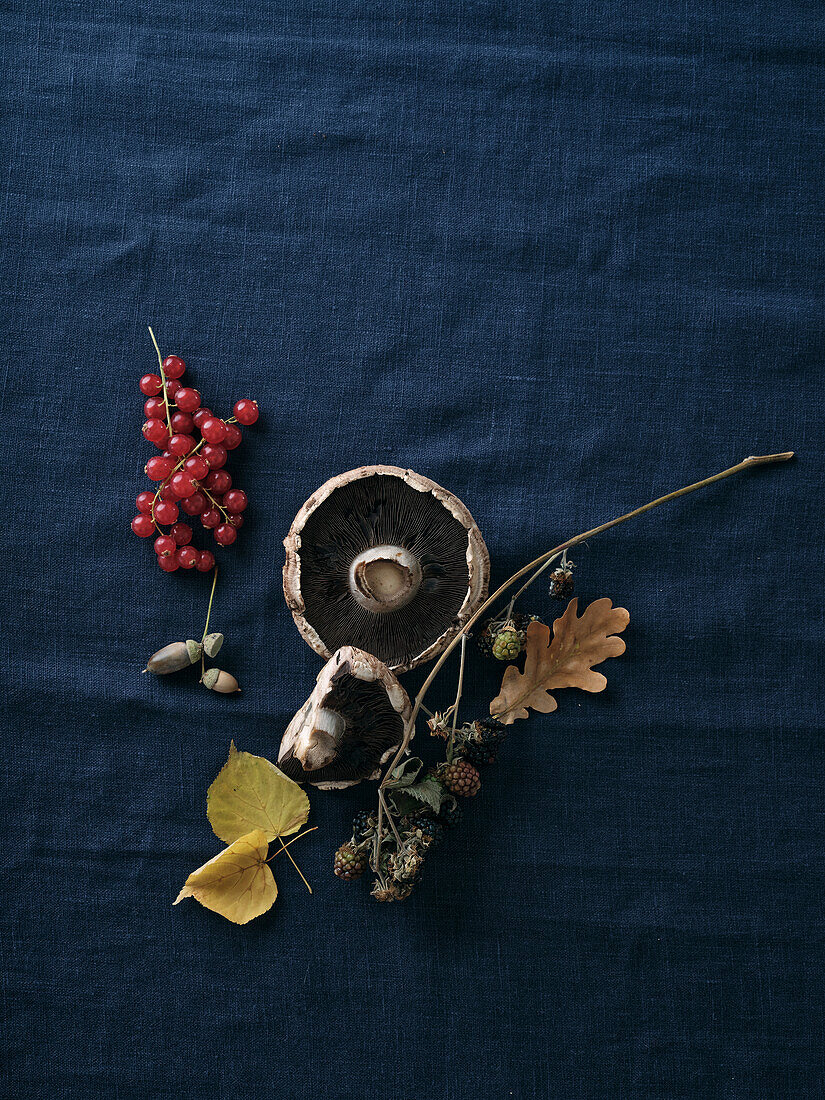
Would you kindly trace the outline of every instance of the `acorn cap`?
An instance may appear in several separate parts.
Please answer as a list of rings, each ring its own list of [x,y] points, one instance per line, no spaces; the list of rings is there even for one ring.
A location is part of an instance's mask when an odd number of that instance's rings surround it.
[[[371,654],[346,645],[338,650],[320,672],[312,694],[287,727],[279,751],[278,766],[288,777],[298,782],[308,782],[324,789],[350,786],[368,778],[379,778],[383,764],[393,755],[402,741],[405,724],[411,716],[411,706],[407,694],[393,673]]]
[[[490,554],[470,513],[459,499],[431,480],[399,466],[363,466],[330,479],[307,500],[296,516],[285,542],[284,593],[297,627],[309,645],[326,659],[341,645],[354,645],[370,653],[399,673],[437,657],[487,597]]]

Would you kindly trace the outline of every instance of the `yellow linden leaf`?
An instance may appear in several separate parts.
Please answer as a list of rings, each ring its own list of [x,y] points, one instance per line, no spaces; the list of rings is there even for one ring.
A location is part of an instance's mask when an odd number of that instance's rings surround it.
[[[214,832],[229,845],[255,828],[261,830],[267,841],[296,832],[307,820],[309,813],[309,800],[304,790],[265,758],[237,750],[232,741],[228,760],[208,790],[207,799],[207,815]]]
[[[238,924],[244,924],[270,909],[277,896],[277,887],[270,868],[266,862],[268,842],[263,831],[256,829],[239,838],[222,852],[190,875],[175,901],[175,906],[186,897],[192,897],[205,907]]]

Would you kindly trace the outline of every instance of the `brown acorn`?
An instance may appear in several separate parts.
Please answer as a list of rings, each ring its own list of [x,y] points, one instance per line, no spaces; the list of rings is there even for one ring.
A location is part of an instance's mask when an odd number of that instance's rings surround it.
[[[240,692],[240,687],[236,678],[227,672],[216,668],[210,668],[205,673],[201,680],[202,684],[209,689],[220,693],[227,694]]]
[[[150,657],[144,670],[157,675],[164,675],[179,671],[190,666],[200,659],[201,653],[201,644],[192,640],[171,643],[157,651]]]

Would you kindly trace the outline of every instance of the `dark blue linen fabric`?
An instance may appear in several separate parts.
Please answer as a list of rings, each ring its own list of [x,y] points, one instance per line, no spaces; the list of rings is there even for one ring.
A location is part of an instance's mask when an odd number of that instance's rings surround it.
[[[3,1096],[330,1100],[810,1098],[823,1096],[822,436],[825,18],[821,3],[413,2],[100,2],[10,0],[5,9],[3,59],[4,582],[4,705]],[[797,449],[797,462],[738,476],[593,540],[574,555],[582,601],[607,595],[631,611],[626,656],[609,663],[603,695],[561,693],[557,713],[521,723],[419,890],[403,905],[383,906],[331,875],[331,855],[374,790],[312,794],[313,834],[294,849],[315,893],[278,859],[279,900],[268,916],[239,929],[192,902],[170,906],[186,875],[220,849],[205,817],[205,792],[234,738],[239,747],[274,758],[285,723],[308,693],[321,662],[299,637],[281,597],[282,539],[300,503],[330,475],[367,462],[410,466],[449,487],[471,508],[490,546],[495,581],[559,540],[755,453]],[[185,676],[161,682],[139,674],[151,650],[201,629],[209,585],[202,575],[162,575],[129,527],[147,456],[137,378],[154,366],[148,322],[219,412],[240,396],[257,397],[264,413],[229,465],[252,501],[240,539],[222,561],[212,625],[228,636],[221,663],[238,674],[244,694],[219,699]],[[471,650],[463,714],[482,714],[501,673]],[[452,660],[429,697],[441,708],[453,697]],[[523,606],[547,617],[559,612],[539,585]]]

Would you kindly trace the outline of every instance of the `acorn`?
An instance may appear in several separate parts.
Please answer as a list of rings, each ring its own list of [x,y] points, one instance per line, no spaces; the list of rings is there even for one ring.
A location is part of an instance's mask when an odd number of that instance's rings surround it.
[[[157,675],[166,675],[186,668],[198,661],[201,657],[202,647],[199,642],[190,639],[185,642],[176,642],[168,644],[157,651],[150,657],[144,670]]]
[[[227,694],[239,692],[240,688],[237,679],[227,672],[216,668],[210,668],[204,674],[201,680],[202,684],[209,689],[220,693]]]

